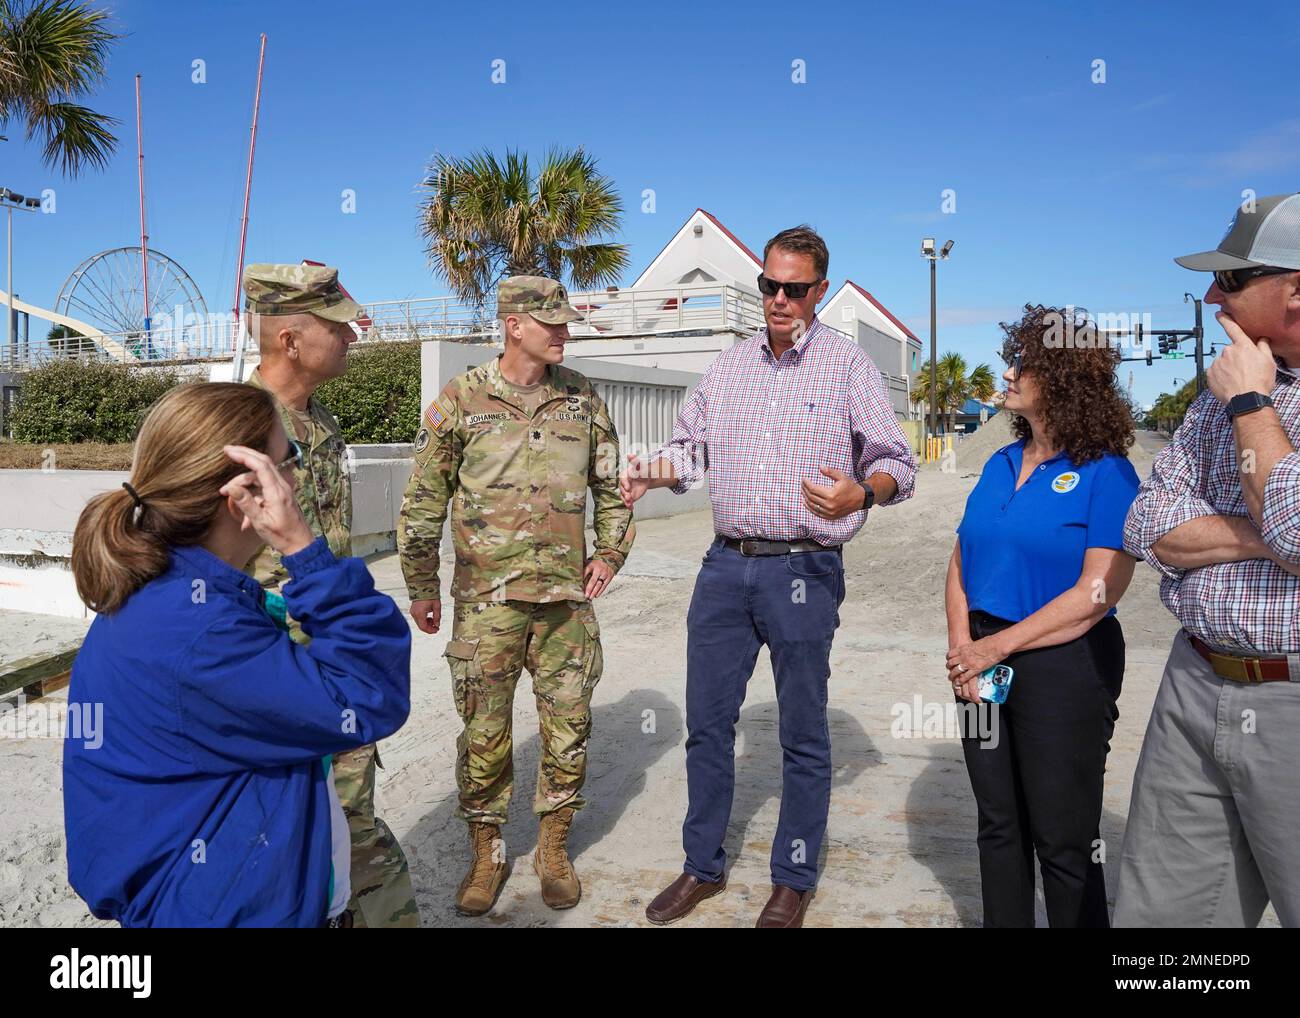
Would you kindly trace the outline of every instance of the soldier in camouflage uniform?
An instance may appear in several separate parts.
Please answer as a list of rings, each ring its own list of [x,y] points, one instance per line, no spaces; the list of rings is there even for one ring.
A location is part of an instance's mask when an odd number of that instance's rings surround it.
[[[356,339],[349,323],[361,316],[363,310],[340,290],[335,269],[315,266],[257,264],[247,267],[243,281],[251,331],[259,340],[262,360],[247,381],[272,393],[287,434],[301,452],[303,465],[295,470],[296,497],[313,532],[324,536],[336,556],[351,555],[351,488],[345,461],[346,445],[336,420],[312,394],[318,385],[346,370],[347,347]],[[354,927],[418,927],[419,919],[407,862],[395,837],[373,808],[377,764],[382,767],[374,744],[334,756],[332,769],[338,798],[348,821],[351,845],[351,897],[347,911]],[[246,568],[270,592],[277,592],[288,576],[277,552],[266,546]],[[286,619],[293,640],[305,644],[309,639],[294,619]]]
[[[482,915],[492,907],[509,871],[499,834],[512,790],[512,706],[516,684],[524,667],[531,674],[540,720],[541,756],[533,809],[542,818],[534,864],[548,906],[567,909],[578,902],[582,888],[567,855],[566,838],[575,811],[581,808],[593,690],[602,672],[600,633],[591,600],[604,592],[632,546],[635,526],[617,491],[618,437],[603,401],[584,376],[561,365],[570,321],[581,320],[558,281],[518,275],[499,284],[498,312],[506,342],[506,353],[453,379],[427,408],[416,441],[416,465],[404,498],[397,537],[415,623],[426,633],[437,632],[441,619],[439,548],[444,521],[450,511],[456,566],[450,585],[454,605],[452,638],[446,648],[455,705],[465,725],[457,743],[458,814],[469,823],[473,862],[457,893],[456,909],[464,915]],[[586,554],[584,523],[588,487],[593,492],[595,545],[591,559]]]

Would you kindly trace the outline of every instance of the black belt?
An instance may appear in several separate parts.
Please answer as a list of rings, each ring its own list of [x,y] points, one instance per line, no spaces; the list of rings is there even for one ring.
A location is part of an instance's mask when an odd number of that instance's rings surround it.
[[[833,551],[842,554],[841,545],[823,545],[812,540],[788,541],[775,541],[755,538],[743,539],[723,537],[723,541],[726,546],[739,551],[745,556],[766,556],[819,551]]]

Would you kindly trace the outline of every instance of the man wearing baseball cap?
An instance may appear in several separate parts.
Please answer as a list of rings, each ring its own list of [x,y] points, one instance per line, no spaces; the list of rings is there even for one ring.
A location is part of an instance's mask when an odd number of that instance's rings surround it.
[[[295,494],[313,533],[325,536],[335,556],[350,556],[352,513],[351,486],[346,464],[346,444],[336,419],[313,395],[318,386],[346,371],[348,350],[357,337],[350,323],[363,316],[363,309],[339,286],[337,269],[328,266],[260,263],[248,266],[243,277],[249,332],[259,343],[260,362],[247,381],[270,392],[299,460],[295,468]],[[419,918],[406,858],[391,830],[375,813],[376,766],[382,766],[375,744],[333,756],[330,770],[346,827],[335,832],[339,854],[350,845],[350,897],[340,925],[362,928],[419,927]],[[274,596],[289,578],[277,552],[267,546],[246,568]],[[287,618],[290,634],[300,643],[309,641],[295,619]]]
[[[538,843],[532,861],[546,905],[561,910],[578,904],[582,885],[567,855],[567,833],[582,798],[591,725],[591,699],[604,662],[593,600],[605,593],[634,543],[635,527],[618,491],[618,438],[608,410],[588,378],[562,365],[570,322],[582,320],[559,281],[537,276],[512,276],[499,283],[497,308],[505,352],[452,379],[426,410],[415,443],[416,465],[405,494],[398,527],[399,550],[414,620],[424,634],[438,633],[441,625],[440,538],[449,511],[456,566],[449,586],[454,604],[451,638],[446,647],[454,703],[464,726],[457,743],[458,815],[468,823],[472,860],[453,903],[460,915],[480,916],[492,909],[510,870],[501,834],[513,786],[512,713],[516,685],[524,668],[530,673],[538,711],[541,748],[533,810],[540,817]],[[588,557],[584,526],[588,488],[592,492],[594,547]]]
[[[1113,925],[1153,927],[1255,926],[1270,900],[1284,926],[1300,925],[1300,682],[1300,430],[1300,193],[1261,198],[1240,207],[1218,249],[1175,259],[1186,268],[1215,274],[1204,301],[1222,307],[1216,317],[1231,341],[1207,372],[1208,389],[1193,403],[1171,441],[1157,457],[1125,523],[1125,549],[1161,572],[1161,598],[1181,622],[1152,711],[1134,781]]]

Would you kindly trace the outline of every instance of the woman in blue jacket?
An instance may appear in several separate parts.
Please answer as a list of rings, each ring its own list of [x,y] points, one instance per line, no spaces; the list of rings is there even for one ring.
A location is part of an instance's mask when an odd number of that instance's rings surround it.
[[[337,924],[348,900],[349,837],[328,769],[332,754],[375,742],[397,731],[409,713],[409,629],[393,600],[378,591],[360,559],[336,559],[323,540],[314,538],[294,499],[292,467],[297,455],[266,392],[243,384],[184,385],[163,397],[148,414],[137,441],[130,481],[88,503],[75,531],[71,564],[80,596],[97,614],[73,668],[68,702],[102,706],[102,740],[94,744],[70,737],[64,743],[64,795],[69,881],[96,917],[131,926],[315,926]],[[280,552],[291,576],[282,607],[267,603],[261,586],[241,568],[264,543]],[[306,648],[291,641],[277,607],[286,609],[312,639]]]
[[[965,507],[947,577],[948,676],[959,699],[977,702],[980,672],[1001,663],[1014,669],[1005,703],[978,707],[991,715],[963,737],[964,756],[978,808],[978,840],[985,926],[1034,926],[1034,856],[1039,858],[1048,920],[1052,927],[1103,927],[1109,925],[1102,863],[1105,852],[1099,836],[1104,770],[1124,672],[1124,639],[1114,609],[1132,578],[1135,561],[1123,551],[1123,524],[1140,482],[1125,453],[1135,437],[1133,422],[1116,384],[1117,352],[1076,320],[1074,310],[1028,306],[1021,321],[1004,327],[1007,389],[1004,406],[1018,440],[991,455]]]

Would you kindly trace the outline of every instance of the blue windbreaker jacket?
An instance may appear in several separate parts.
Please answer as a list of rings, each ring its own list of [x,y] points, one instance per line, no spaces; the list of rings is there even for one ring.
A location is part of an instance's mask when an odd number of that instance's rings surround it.
[[[283,561],[292,578],[283,591],[288,612],[302,623],[311,645],[299,647],[263,610],[258,582],[200,547],[174,548],[170,570],[135,592],[116,613],[95,618],[72,670],[69,704],[103,704],[101,745],[67,735],[64,747],[64,802],[69,881],[97,918],[118,920],[124,926],[319,926],[325,916],[332,880],[329,797],[322,757],[380,740],[400,728],[409,713],[410,630],[392,598],[377,591],[361,559],[336,559],[322,538]]]

